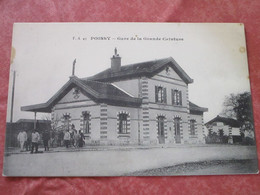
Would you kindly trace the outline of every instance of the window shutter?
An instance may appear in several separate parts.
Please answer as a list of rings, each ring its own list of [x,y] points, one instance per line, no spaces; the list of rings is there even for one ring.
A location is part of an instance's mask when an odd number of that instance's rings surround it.
[[[163,88],[163,93],[164,103],[168,104],[167,103],[167,95],[166,88]]]
[[[181,101],[179,102],[181,106],[182,104],[182,93],[183,92],[179,91],[179,96],[180,100]]]
[[[155,86],[155,102],[158,102],[158,88],[159,87]]]
[[[175,90],[171,89],[171,95],[172,101],[172,105],[174,105],[174,91]]]

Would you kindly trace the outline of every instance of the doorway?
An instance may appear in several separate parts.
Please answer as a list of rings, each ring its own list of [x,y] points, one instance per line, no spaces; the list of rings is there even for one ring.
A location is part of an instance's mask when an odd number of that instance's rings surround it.
[[[158,136],[159,144],[164,144],[165,142],[165,136],[164,121],[165,117],[161,116],[158,116]]]
[[[181,123],[181,119],[179,118],[174,118],[174,123],[175,137],[175,143],[181,143],[180,127]]]

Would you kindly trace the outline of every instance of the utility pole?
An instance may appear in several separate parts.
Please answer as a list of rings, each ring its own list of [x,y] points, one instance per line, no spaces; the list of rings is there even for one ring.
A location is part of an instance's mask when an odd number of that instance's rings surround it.
[[[34,130],[36,130],[36,124],[37,120],[36,122],[36,116],[37,112],[34,112]]]
[[[12,90],[11,105],[11,116],[10,121],[12,124],[13,120],[13,113],[14,99],[15,84],[15,81],[16,73],[14,70],[13,75],[13,81]]]

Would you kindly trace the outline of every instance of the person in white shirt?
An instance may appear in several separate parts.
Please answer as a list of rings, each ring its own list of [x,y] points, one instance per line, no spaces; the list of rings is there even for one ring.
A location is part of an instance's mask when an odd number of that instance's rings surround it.
[[[33,153],[35,147],[35,153],[39,152],[38,151],[38,143],[40,139],[40,136],[38,132],[34,129],[32,133],[32,142],[31,153]]]
[[[67,149],[69,147],[69,143],[71,138],[69,131],[70,130],[67,130],[64,135],[64,142]]]
[[[26,134],[25,130],[21,131],[20,131],[17,137],[18,142],[19,140],[20,146],[20,150],[21,152],[24,151],[24,145],[27,140],[27,132]]]

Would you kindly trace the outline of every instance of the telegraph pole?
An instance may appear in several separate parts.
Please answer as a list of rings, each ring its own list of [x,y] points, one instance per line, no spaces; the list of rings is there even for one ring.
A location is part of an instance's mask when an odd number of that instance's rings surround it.
[[[12,124],[13,120],[13,113],[14,99],[15,84],[15,81],[16,73],[14,70],[13,75],[13,81],[12,90],[11,105],[11,114],[10,121]]]

